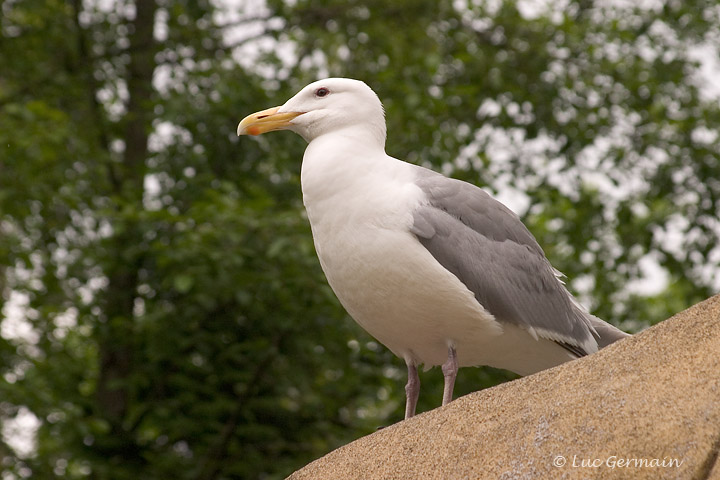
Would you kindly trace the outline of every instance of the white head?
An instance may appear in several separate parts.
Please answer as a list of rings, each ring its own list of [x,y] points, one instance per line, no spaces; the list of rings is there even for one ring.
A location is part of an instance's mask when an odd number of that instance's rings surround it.
[[[244,118],[238,126],[238,135],[250,134],[255,135],[275,130],[290,130],[300,135],[309,142],[322,135],[351,127],[357,131],[362,130],[384,147],[386,130],[383,107],[376,94],[364,82],[345,78],[330,78],[310,83],[283,105],[252,114]]]

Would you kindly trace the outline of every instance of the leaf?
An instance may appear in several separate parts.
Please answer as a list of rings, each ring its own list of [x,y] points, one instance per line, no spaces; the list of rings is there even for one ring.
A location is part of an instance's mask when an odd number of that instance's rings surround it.
[[[173,283],[175,288],[181,293],[186,293],[192,288],[194,284],[194,280],[192,276],[188,275],[178,275],[174,277]]]

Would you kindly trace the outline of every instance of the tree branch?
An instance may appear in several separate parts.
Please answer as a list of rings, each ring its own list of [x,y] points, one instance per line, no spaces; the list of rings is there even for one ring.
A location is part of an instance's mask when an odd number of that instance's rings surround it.
[[[215,445],[210,449],[205,457],[201,462],[199,471],[198,480],[212,480],[217,478],[220,468],[221,462],[227,453],[227,449],[233,434],[237,428],[239,420],[247,400],[253,393],[266,371],[268,367],[276,357],[278,352],[279,346],[287,332],[282,332],[273,339],[271,350],[262,361],[258,363],[251,379],[247,384],[247,388],[238,396],[236,406],[220,433],[219,437]]]
[[[78,55],[80,56],[79,68],[82,69],[82,77],[87,87],[88,99],[90,107],[90,112],[98,132],[98,139],[101,148],[105,151],[109,152],[109,138],[105,128],[105,119],[103,113],[103,108],[97,100],[96,93],[99,89],[99,84],[93,74],[93,69],[95,64],[95,60],[89,51],[87,37],[80,21],[80,15],[82,12],[82,0],[73,0],[72,3],[74,10],[73,18],[75,26]],[[108,172],[108,177],[114,190],[118,191],[120,187],[120,181],[117,176],[112,162],[108,161],[106,165]]]

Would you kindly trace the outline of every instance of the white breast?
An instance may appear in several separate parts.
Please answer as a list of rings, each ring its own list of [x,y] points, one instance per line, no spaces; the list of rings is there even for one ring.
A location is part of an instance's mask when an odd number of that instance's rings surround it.
[[[413,206],[424,199],[422,191],[413,184],[414,172],[410,165],[385,157],[380,167],[367,158],[362,165],[350,158],[308,162],[307,152],[303,167],[303,194],[319,259],[330,284],[340,301],[354,319],[373,336],[400,357],[429,365],[442,364],[447,357],[448,343],[459,344],[467,336],[488,338],[500,335],[501,329],[488,313],[476,302],[473,295],[457,278],[442,267],[409,231]],[[332,180],[320,181],[321,176]]]
[[[302,172],[303,195],[319,259],[330,285],[349,314],[369,333],[400,357],[428,367],[445,363],[448,345],[455,346],[460,366],[487,365],[509,369],[521,374],[528,374],[568,360],[567,352],[552,342],[533,338],[527,331],[499,322],[477,302],[474,296],[460,280],[438,263],[409,230],[414,207],[425,200],[424,194],[415,184],[415,167],[382,154],[375,157],[358,155],[352,150],[339,153],[316,141],[306,151]],[[334,151],[334,157],[325,156],[327,151]]]

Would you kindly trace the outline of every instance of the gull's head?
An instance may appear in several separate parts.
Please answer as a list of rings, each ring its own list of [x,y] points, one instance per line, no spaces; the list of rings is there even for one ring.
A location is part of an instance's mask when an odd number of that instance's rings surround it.
[[[344,78],[329,78],[310,83],[281,106],[257,112],[246,117],[238,124],[237,135],[256,135],[275,130],[290,130],[300,135],[309,142],[322,135],[350,128],[367,134],[384,146],[386,129],[383,107],[377,95],[362,81]]]

